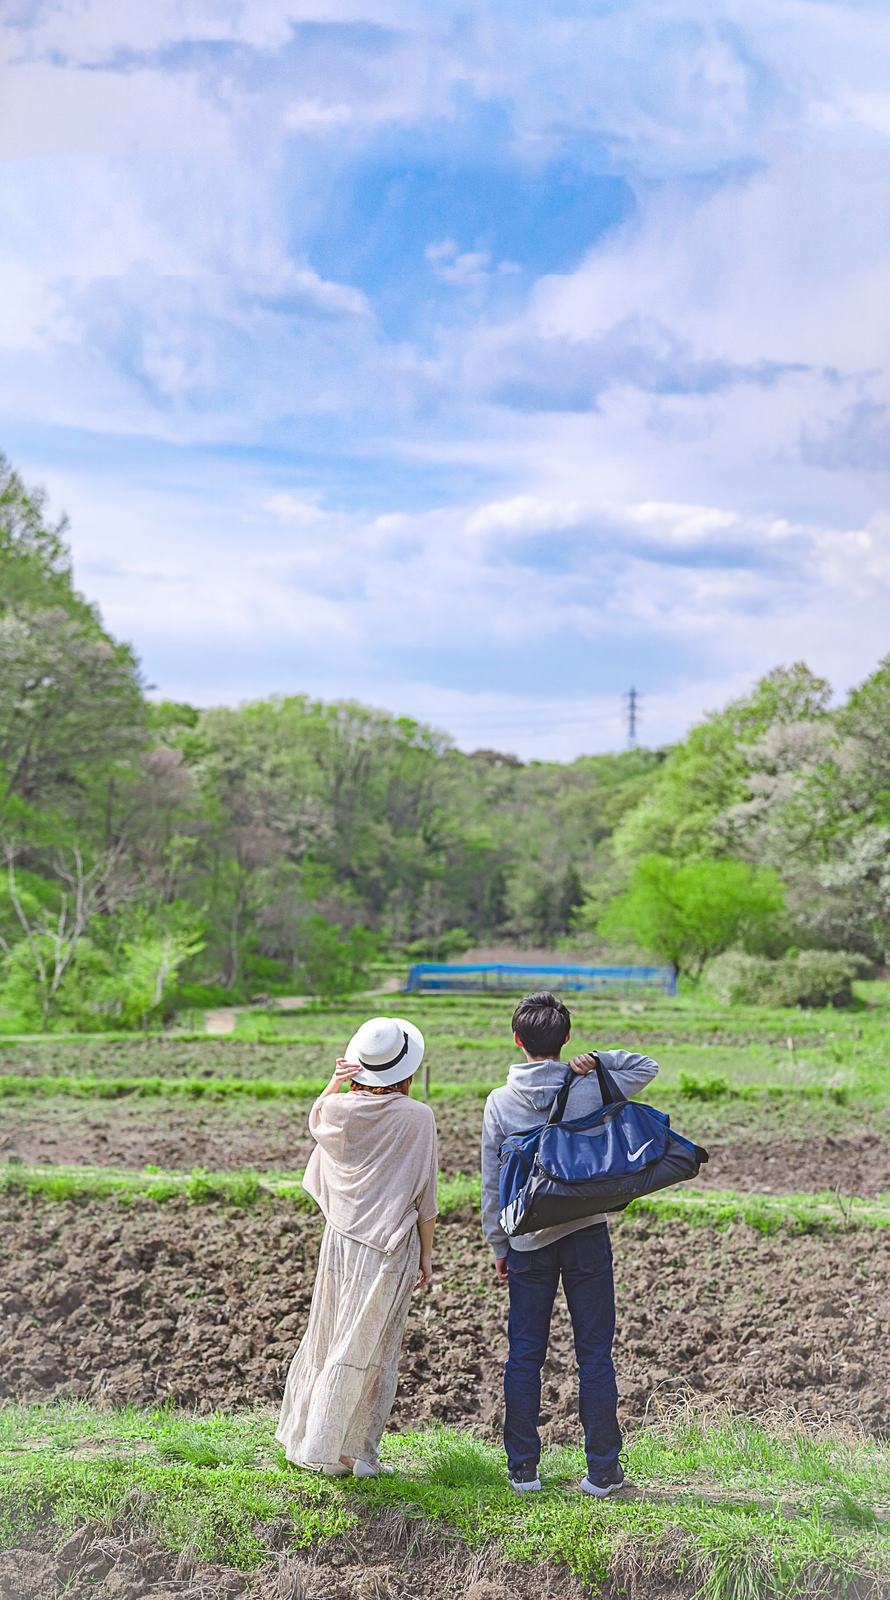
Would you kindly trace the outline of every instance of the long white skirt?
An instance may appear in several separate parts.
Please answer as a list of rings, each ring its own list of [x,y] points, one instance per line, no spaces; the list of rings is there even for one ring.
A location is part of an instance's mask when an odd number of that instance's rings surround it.
[[[416,1226],[391,1255],[351,1239],[325,1226],[307,1328],[289,1369],[276,1437],[293,1463],[316,1468],[337,1463],[341,1455],[375,1464],[383,1430],[395,1399],[401,1343],[419,1263],[420,1243]]]

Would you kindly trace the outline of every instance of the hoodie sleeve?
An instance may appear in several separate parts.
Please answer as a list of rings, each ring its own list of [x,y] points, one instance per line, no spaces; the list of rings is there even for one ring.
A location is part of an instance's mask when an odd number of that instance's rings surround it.
[[[506,1258],[509,1242],[499,1224],[500,1206],[499,1179],[500,1168],[498,1151],[504,1135],[493,1104],[493,1095],[486,1102],[483,1120],[481,1165],[482,1173],[481,1197],[482,1203],[482,1228],[485,1239],[491,1246],[497,1259]]]
[[[629,1098],[639,1093],[658,1073],[658,1064],[648,1056],[620,1049],[612,1051],[598,1050],[597,1054],[604,1067],[615,1079],[622,1092]]]

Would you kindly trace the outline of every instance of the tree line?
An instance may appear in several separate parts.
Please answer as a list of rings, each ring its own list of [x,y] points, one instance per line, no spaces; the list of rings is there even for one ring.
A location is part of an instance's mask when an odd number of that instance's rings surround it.
[[[695,977],[708,959],[731,946],[767,959],[806,945],[886,961],[890,912],[890,661],[836,710],[828,686],[801,665],[774,671],[746,697],[707,717],[675,748],[585,757],[570,763],[527,762],[494,750],[458,751],[445,733],[350,701],[325,703],[299,693],[213,710],[149,700],[134,651],[110,636],[98,612],[75,588],[65,524],[49,520],[45,498],[0,457],[0,1007],[13,1025],[38,1028],[147,1026],[179,1006],[297,990],[317,994],[348,992],[382,956],[446,958],[491,940],[550,947],[567,939],[588,953],[657,956]]]

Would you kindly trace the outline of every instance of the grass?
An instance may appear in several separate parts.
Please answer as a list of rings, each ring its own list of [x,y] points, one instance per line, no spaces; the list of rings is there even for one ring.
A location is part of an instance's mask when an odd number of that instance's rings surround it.
[[[243,1207],[260,1201],[285,1200],[302,1209],[317,1212],[315,1203],[302,1187],[302,1172],[259,1174],[253,1171],[211,1172],[199,1167],[187,1172],[160,1171],[150,1166],[136,1172],[103,1167],[31,1166],[20,1163],[0,1164],[0,1193],[19,1191],[53,1200],[88,1200],[115,1197],[125,1203],[148,1200],[161,1203],[182,1199],[195,1203],[221,1203]],[[440,1210],[442,1215],[469,1204],[479,1207],[480,1179],[458,1174],[450,1179],[439,1179]]]
[[[161,1203],[182,1199],[195,1203],[220,1203],[241,1207],[277,1199],[314,1212],[315,1204],[302,1188],[302,1173],[210,1172],[197,1167],[190,1172],[164,1172],[149,1168],[134,1172],[101,1167],[39,1166],[9,1163],[0,1166],[0,1193],[19,1191],[57,1201],[117,1198],[124,1203],[150,1200]],[[725,1190],[702,1191],[680,1186],[639,1200],[615,1218],[615,1222],[647,1216],[660,1225],[676,1220],[706,1227],[723,1228],[740,1221],[767,1235],[785,1230],[795,1233],[890,1227],[890,1193],[874,1200],[840,1197],[832,1191],[808,1194],[766,1195]],[[480,1177],[458,1174],[449,1179],[439,1178],[440,1213],[443,1217],[464,1206],[480,1206]]]
[[[274,1440],[272,1418],[256,1414],[183,1418],[168,1410],[101,1412],[71,1401],[60,1405],[0,1410],[0,1534],[7,1540],[41,1528],[57,1529],[58,1539],[88,1521],[149,1531],[169,1548],[249,1570],[258,1565],[282,1537],[295,1549],[366,1527],[372,1519],[399,1516],[457,1539],[468,1550],[493,1545],[504,1559],[525,1562],[564,1561],[581,1580],[647,1592],[676,1583],[708,1600],[787,1600],[845,1591],[877,1595],[890,1578],[890,1450],[877,1442],[796,1429],[770,1430],[729,1414],[705,1419],[686,1408],[640,1429],[628,1443],[627,1472],[635,1488],[625,1497],[599,1504],[572,1492],[583,1470],[582,1452],[566,1447],[544,1454],[542,1494],[518,1499],[506,1485],[501,1452],[473,1437],[446,1429],[387,1438],[383,1454],[397,1469],[396,1477],[362,1482],[327,1480],[289,1468]]]
[[[328,1080],[308,1077],[278,1078],[234,1078],[219,1076],[145,1076],[115,1077],[84,1073],[18,1075],[8,1073],[0,1075],[0,1101],[53,1100],[62,1098],[93,1101],[118,1100],[123,1098],[207,1101],[315,1100]],[[690,1102],[820,1102],[847,1107],[852,1101],[851,1091],[844,1085],[829,1083],[794,1085],[760,1082],[734,1083],[722,1074],[683,1072],[672,1079],[659,1077],[654,1094],[659,1102],[673,1106]],[[484,1080],[431,1081],[430,1101],[484,1100],[504,1075]],[[414,1097],[422,1097],[422,1088],[415,1083]]]

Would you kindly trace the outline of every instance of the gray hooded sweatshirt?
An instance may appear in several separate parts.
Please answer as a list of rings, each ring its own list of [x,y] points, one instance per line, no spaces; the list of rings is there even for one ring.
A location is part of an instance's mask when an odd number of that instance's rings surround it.
[[[545,1121],[564,1079],[568,1064],[553,1059],[510,1066],[506,1084],[489,1094],[484,1111],[482,1138],[482,1230],[498,1259],[507,1256],[508,1245],[518,1251],[532,1251],[566,1235],[606,1220],[602,1215],[591,1216],[508,1239],[499,1225],[499,1146],[508,1135],[533,1129]],[[658,1073],[657,1063],[648,1057],[625,1050],[595,1052],[624,1095],[629,1098],[639,1093]],[[575,1119],[601,1107],[602,1101],[596,1072],[575,1079],[570,1089],[566,1117]]]

